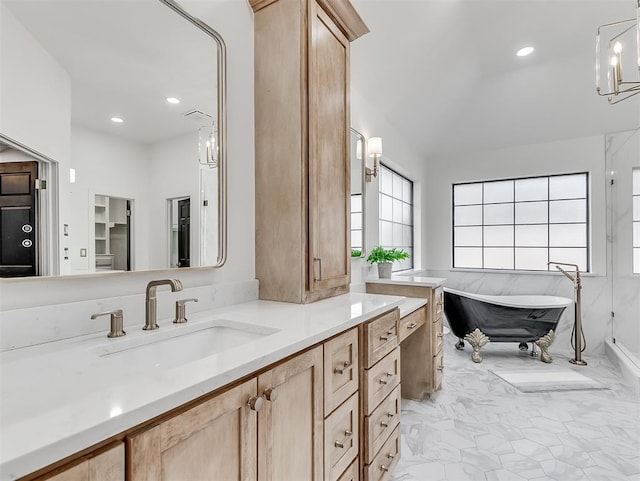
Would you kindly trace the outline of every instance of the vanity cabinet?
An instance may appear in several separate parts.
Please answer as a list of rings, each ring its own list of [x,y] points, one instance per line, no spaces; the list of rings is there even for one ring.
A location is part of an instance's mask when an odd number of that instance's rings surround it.
[[[421,400],[426,395],[441,389],[444,369],[443,346],[443,314],[444,295],[442,286],[429,287],[416,285],[389,284],[382,282],[367,282],[366,287],[366,292],[375,294],[398,295],[409,297],[419,297],[428,299],[426,305],[408,314],[401,319],[399,329],[402,370],[402,397],[415,400]]]
[[[123,443],[119,443],[114,446],[91,455],[88,458],[73,466],[68,468],[64,468],[55,475],[36,478],[37,480],[60,481],[121,481],[125,479],[125,452]]]
[[[324,411],[325,415],[324,430],[324,481],[338,481],[344,479],[353,479],[357,481],[359,477],[352,478],[354,463],[357,459],[361,447],[359,438],[360,434],[359,350],[359,337],[358,328],[354,328],[331,339],[324,343]]]
[[[245,481],[257,479],[267,481],[302,479],[313,481],[321,481],[323,470],[321,453],[323,444],[323,380],[322,347],[318,347],[283,362],[251,379],[146,430],[127,437],[128,467],[127,481],[145,481],[217,479]]]
[[[350,279],[350,252],[349,55],[349,42],[369,31],[348,0],[248,0],[254,11],[255,87],[256,276],[260,282],[260,299],[306,303],[348,292]]]
[[[361,409],[362,414],[361,461],[362,480],[368,481],[389,479],[392,471],[399,459],[399,453],[400,389],[401,375],[400,352],[398,345],[399,309],[395,309],[361,325],[361,390],[362,394]]]

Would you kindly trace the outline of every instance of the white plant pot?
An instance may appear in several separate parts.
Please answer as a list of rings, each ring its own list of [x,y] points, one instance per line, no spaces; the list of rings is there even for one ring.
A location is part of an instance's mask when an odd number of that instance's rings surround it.
[[[378,268],[378,277],[381,279],[387,279],[391,278],[392,267],[392,263],[390,262],[382,262],[384,263],[379,263],[377,264]]]

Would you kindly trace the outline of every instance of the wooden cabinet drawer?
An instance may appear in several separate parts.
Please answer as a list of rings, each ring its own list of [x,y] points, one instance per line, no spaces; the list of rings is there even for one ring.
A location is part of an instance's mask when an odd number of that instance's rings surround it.
[[[349,398],[346,402],[339,407],[325,420],[324,437],[325,475],[324,477],[325,481],[336,481],[339,477],[358,455],[359,449],[359,433],[358,429],[359,423],[359,410],[358,408],[359,400],[357,392]],[[291,454],[295,456],[295,451]]]
[[[364,415],[370,415],[380,402],[400,383],[400,349],[396,348],[378,363],[370,369],[364,371],[363,394]]]
[[[364,367],[368,368],[372,366],[398,345],[398,332],[399,310],[397,308],[363,325],[363,340],[362,344]]]
[[[325,417],[354,393],[358,388],[358,329],[354,328],[324,344],[324,411]]]
[[[365,466],[364,475],[366,481],[388,481],[391,477],[392,472],[398,462],[400,455],[400,427],[398,426],[394,431],[376,456],[371,464]]]
[[[340,477],[337,481],[359,481],[360,477],[359,476],[359,458],[357,458],[354,461]]]
[[[443,360],[444,362],[443,355],[443,350],[440,350],[433,358],[433,380],[434,390],[440,389],[442,381],[444,369]]]
[[[440,287],[435,290],[433,297],[435,306],[435,321],[443,316],[444,296],[444,292],[442,287]]]
[[[380,449],[391,433],[398,425],[400,421],[401,403],[401,389],[398,385],[391,393],[374,411],[370,416],[365,417],[364,428],[364,460],[365,464],[369,464]]]
[[[442,350],[444,333],[443,332],[443,317],[441,317],[433,323],[432,330],[432,345],[433,353],[437,353]]]
[[[408,336],[415,331],[421,326],[425,323],[426,317],[426,305],[420,308],[400,319],[399,324],[398,334],[399,338],[399,342],[401,342]]]

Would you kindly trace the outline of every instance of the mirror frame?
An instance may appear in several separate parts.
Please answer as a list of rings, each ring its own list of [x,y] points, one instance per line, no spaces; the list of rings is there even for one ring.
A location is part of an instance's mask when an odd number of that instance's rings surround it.
[[[219,172],[218,179],[218,237],[219,245],[217,263],[212,266],[197,266],[201,267],[221,267],[225,264],[227,256],[227,204],[226,200],[227,180],[226,166],[227,162],[226,109],[227,88],[226,81],[226,44],[220,35],[208,25],[199,19],[191,15],[173,0],[158,0],[214,39],[217,45],[217,90],[218,144],[219,148],[218,165]]]
[[[217,50],[217,112],[218,124],[217,139],[219,148],[218,157],[218,249],[217,262],[213,265],[178,268],[169,267],[156,269],[135,271],[125,271],[118,274],[125,274],[163,270],[203,269],[221,267],[226,263],[227,254],[227,127],[226,94],[227,90],[226,73],[226,45],[222,37],[208,25],[189,13],[174,0],[158,0],[206,34],[215,41]],[[19,279],[40,279],[44,277],[50,277],[63,279],[104,274],[111,274],[107,272],[101,273],[60,275],[61,253],[60,247],[59,204],[58,198],[60,191],[58,180],[60,174],[57,161],[5,135],[0,132],[0,141],[31,156],[46,168],[41,178],[47,182],[46,195],[39,196],[38,201],[40,212],[46,213],[37,219],[38,224],[38,232],[42,233],[44,226],[46,232],[39,239],[39,249],[37,253],[39,274],[35,276],[11,278],[2,278],[3,282]]]
[[[362,204],[362,249],[360,257],[352,257],[352,259],[364,258],[366,254],[366,189],[365,175],[366,159],[366,144],[364,135],[352,127],[350,127],[350,148],[351,146],[351,135],[356,135],[362,143],[362,156],[360,182],[361,186]]]

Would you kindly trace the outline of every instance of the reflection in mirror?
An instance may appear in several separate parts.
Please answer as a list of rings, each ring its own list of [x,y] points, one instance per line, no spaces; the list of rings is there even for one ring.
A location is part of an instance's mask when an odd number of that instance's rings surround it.
[[[2,223],[1,277],[122,271],[222,265],[225,260],[226,213],[225,190],[225,53],[223,40],[205,24],[187,14],[174,0],[97,0],[85,3],[72,0],[0,0],[3,53],[2,58],[2,123],[0,127],[0,216]]]
[[[360,133],[352,128],[350,132],[351,172],[351,257],[364,257],[364,234],[365,230],[364,226],[365,222],[364,217],[364,194],[365,190],[364,181],[364,164],[365,160],[364,149],[365,149],[364,136]]]

